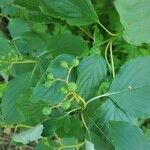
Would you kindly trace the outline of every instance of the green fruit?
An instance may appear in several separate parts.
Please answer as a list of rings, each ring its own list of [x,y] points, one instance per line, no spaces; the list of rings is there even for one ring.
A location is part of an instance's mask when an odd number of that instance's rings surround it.
[[[71,105],[71,101],[69,100],[65,100],[62,104],[62,108],[65,110],[69,109]]]
[[[75,67],[79,65],[79,60],[76,58],[75,58],[72,63],[72,66],[76,66]]]
[[[50,107],[44,107],[42,110],[42,111],[44,115],[48,115],[51,114],[52,110]]]
[[[66,68],[68,68],[68,63],[65,61],[61,61],[61,65],[60,63],[61,67]]]
[[[47,89],[48,88],[52,87],[53,83],[53,82],[49,80],[50,81],[46,81],[44,85]]]
[[[69,91],[73,92],[76,91],[77,87],[77,86],[74,82],[70,82],[68,85],[68,87]]]
[[[54,78],[53,74],[49,74],[51,73],[47,74],[47,79],[49,80],[53,80]]]
[[[69,91],[68,90],[66,87],[62,87],[61,89],[61,93],[66,94],[68,94]]]

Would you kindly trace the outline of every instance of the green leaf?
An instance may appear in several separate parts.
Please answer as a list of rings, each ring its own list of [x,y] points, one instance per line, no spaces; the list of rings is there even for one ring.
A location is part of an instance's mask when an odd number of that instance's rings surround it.
[[[5,39],[5,37],[4,33],[0,30],[0,39]]]
[[[16,77],[17,76],[21,75],[25,73],[32,72],[35,67],[36,63],[37,62],[33,63],[17,63],[12,66],[11,70],[12,72],[11,71],[12,76]]]
[[[48,43],[46,43],[48,36],[47,38],[46,34],[39,33],[33,32],[27,32],[23,34],[22,37],[25,41],[27,41],[28,44],[32,50],[44,50],[42,51],[46,50],[46,44]]]
[[[32,22],[32,28],[33,32],[40,33],[44,33],[42,34],[47,33],[48,29],[48,26],[45,24],[41,22],[43,21],[39,22]],[[45,38],[46,38],[46,37],[45,36]]]
[[[85,121],[88,127],[89,131],[90,132],[86,132],[86,136],[85,134],[87,140],[89,140],[93,145],[95,149],[96,150],[100,150],[98,149],[105,150],[111,150],[113,149],[112,146],[111,142],[107,134],[107,133],[108,132],[103,130],[103,126],[99,126],[101,125],[99,123],[95,121],[93,117],[88,115],[85,115],[86,119]]]
[[[31,0],[33,1],[28,0],[24,1],[25,0],[14,0],[14,4],[16,4],[26,8],[26,9],[33,10],[39,10],[39,1],[37,0]]]
[[[10,4],[4,7],[3,10],[3,15],[4,13],[7,17],[8,15],[10,20],[15,17],[18,18],[22,18],[26,17],[26,15],[27,11],[23,8],[21,7],[17,7],[14,5],[10,3]]]
[[[148,117],[150,114],[150,75],[150,68],[145,66],[149,66],[150,62],[150,57],[139,57],[139,58],[132,60],[125,64],[121,69],[119,73],[116,77],[112,83],[110,88],[109,93],[118,92],[109,96],[117,105],[125,111],[126,111],[138,117]]]
[[[103,57],[97,56],[98,55],[93,55],[85,58],[81,61],[78,67],[78,71],[77,86],[77,92],[86,99],[91,98],[96,92],[96,87],[101,83],[103,79],[106,75],[107,70],[105,61],[104,61]]]
[[[124,111],[112,102],[111,99],[108,99],[105,103],[101,104],[103,105],[95,111],[92,117],[95,120],[99,120],[99,122],[103,125],[104,125],[110,121],[110,120],[117,121],[125,121],[130,123],[135,124],[137,123],[135,118],[127,112]]]
[[[40,124],[36,126],[31,128],[31,129],[28,130],[15,135],[14,135],[12,139],[17,142],[24,144],[28,144],[29,142],[36,141],[41,138],[41,135],[43,131],[43,125]]]
[[[110,135],[112,142],[115,147],[115,149],[120,150],[148,150],[150,149],[150,145],[144,136],[142,130],[141,130],[137,127],[126,122],[120,122],[122,121],[115,122],[117,121],[111,121],[110,124]]]
[[[41,12],[39,8],[40,4],[39,5],[39,0],[31,0],[33,1],[28,0],[24,1],[25,0],[14,0],[14,4],[15,4],[14,6],[18,5],[22,7],[15,7],[15,9],[18,9],[25,10],[25,17],[29,19],[27,20],[31,20],[36,22],[49,23],[51,22],[51,18],[50,17],[45,15]],[[21,13],[22,15],[22,10]],[[9,7],[10,9],[10,6]]]
[[[74,116],[67,116],[62,119],[57,121],[57,124],[60,124],[56,126],[58,127],[57,128],[56,133],[58,133],[60,137],[64,138],[62,137],[72,138],[70,137],[81,138],[83,135],[83,124],[82,122],[78,117]],[[75,129],[77,130],[74,130]]]
[[[39,140],[35,150],[49,150],[50,148],[48,143],[43,140],[40,140],[40,142]]]
[[[9,4],[13,2],[13,0],[0,0],[0,6],[4,6]]]
[[[14,18],[12,19],[10,19],[9,22],[8,28],[12,37],[15,38],[19,37],[20,36],[25,32],[31,31],[30,30],[30,26],[28,22],[22,19],[18,19]]]
[[[1,107],[2,111],[2,113],[5,119],[8,124],[13,124],[21,122],[25,119],[24,118],[18,111],[16,107],[16,104],[17,100],[22,92],[26,89],[29,84],[30,78],[31,78],[31,74],[29,73],[25,73],[27,74],[24,74],[15,78],[9,85],[8,88],[4,94],[2,101]]]
[[[46,23],[46,24],[50,23],[52,20],[49,16],[44,15],[41,11],[29,11],[27,12],[27,16],[29,20],[35,21],[35,22]],[[53,20],[54,20],[54,19]]]
[[[25,55],[25,54],[29,54],[33,56],[34,57],[36,57],[40,55],[40,54],[45,52],[46,50],[47,38],[48,38],[47,34],[34,32],[26,32],[22,34],[21,37],[19,37],[16,41],[15,39],[15,43],[20,52]]]
[[[30,89],[35,83],[37,78],[33,71],[32,72],[32,73],[30,72],[22,74],[17,76],[9,83],[8,87],[5,92],[3,97],[1,105],[2,113],[4,117],[7,124],[14,124],[24,122],[27,118],[24,117],[24,114],[21,113],[17,107],[18,103],[19,103],[20,99],[24,101],[25,99],[27,103],[27,100],[29,100],[24,98],[25,94],[29,95],[26,92],[26,90]],[[28,105],[29,107],[27,108],[30,108],[30,105]],[[30,104],[29,102],[28,104]]]
[[[15,48],[9,40],[2,38],[4,39],[0,38],[0,58],[2,58],[2,56],[8,57],[8,54],[13,51],[15,51]]]
[[[102,135],[100,135],[91,131],[90,130],[91,141],[87,141],[86,139],[85,143],[86,141],[85,145],[85,149],[88,150],[100,150],[98,149],[103,150],[112,150],[110,143],[106,142],[106,138],[104,141],[104,137],[103,139]],[[101,131],[96,131],[99,132]]]
[[[43,102],[36,103],[32,103],[30,100],[30,95],[31,97],[32,91],[30,90],[24,90],[20,95],[16,103],[17,110],[24,118],[24,119],[23,123],[29,125],[36,125],[45,120],[45,116],[42,111],[44,110],[42,109],[48,105]]]
[[[6,88],[6,84],[5,83],[1,84],[0,82],[0,99],[1,99]]]
[[[65,116],[61,114],[60,117],[57,117],[55,116],[44,123],[44,130],[43,134],[47,136],[51,136],[55,135],[56,132],[58,134],[60,138],[69,138],[74,137],[79,138],[83,138],[83,131],[84,133],[83,124],[81,120],[80,120],[78,116],[69,116],[65,115]],[[74,130],[75,129],[77,130]]]
[[[88,47],[86,42],[81,38],[76,36],[71,33],[62,33],[64,34],[60,34],[52,36],[48,41],[48,46],[47,48],[51,54],[52,53],[54,56],[64,53],[71,54],[77,56],[79,56],[83,54],[83,53],[88,51]]]
[[[121,23],[123,24],[124,28],[124,35],[123,35],[126,41],[134,45],[140,45],[144,43],[150,43],[150,32],[149,28],[150,24],[149,9],[149,3],[150,1],[148,0],[141,1],[135,0],[129,1],[131,0],[115,0],[115,5],[118,12],[120,16]],[[138,35],[138,36],[135,35],[139,34]]]
[[[91,0],[56,0],[40,0],[41,4],[40,8],[44,13],[54,17],[60,18],[67,21],[68,24],[73,25],[81,26],[82,25],[87,25],[89,24],[98,22],[98,18],[96,13],[91,2]]]

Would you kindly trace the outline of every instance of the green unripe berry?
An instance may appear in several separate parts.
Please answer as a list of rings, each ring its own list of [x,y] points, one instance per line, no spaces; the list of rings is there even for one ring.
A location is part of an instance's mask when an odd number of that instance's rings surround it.
[[[45,82],[44,86],[47,88],[48,88],[52,87],[53,83],[53,82],[49,80]]]
[[[71,105],[71,101],[69,100],[65,100],[62,104],[62,108],[65,110],[69,109]]]
[[[52,110],[50,107],[44,107],[42,110],[42,111],[44,115],[48,115],[51,114]]]
[[[47,74],[47,79],[50,80],[54,80],[54,78],[53,74],[49,74],[51,73]]]
[[[62,87],[61,89],[61,93],[66,94],[68,94],[69,91],[68,90],[66,87]]]
[[[68,87],[69,91],[73,92],[76,91],[77,87],[76,83],[72,82],[71,81],[68,85]]]
[[[61,67],[66,68],[68,68],[68,63],[65,61],[61,61],[61,64],[60,62]]]
[[[76,66],[75,67],[79,65],[79,61],[76,57],[72,62],[72,66]]]

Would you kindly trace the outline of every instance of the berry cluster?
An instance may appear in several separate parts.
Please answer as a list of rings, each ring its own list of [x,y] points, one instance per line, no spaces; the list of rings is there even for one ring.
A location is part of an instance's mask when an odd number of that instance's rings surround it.
[[[47,106],[43,108],[43,114],[46,115],[50,115],[52,111],[53,108],[60,107],[64,110],[69,110],[67,109],[71,108],[73,100],[77,100],[75,101],[78,102],[80,101],[80,97],[78,96],[76,92],[77,88],[77,86],[75,82],[69,82],[69,78],[71,71],[73,68],[78,66],[79,65],[79,61],[78,58],[77,58],[73,59],[73,60],[71,64],[71,67],[69,67],[69,65],[67,61],[61,61],[60,64],[61,67],[64,68],[68,69],[68,77],[67,75],[66,80],[60,79],[55,78],[53,74],[51,73],[47,73],[46,76],[46,81],[44,82],[44,86],[47,88],[51,88],[57,80],[58,81],[64,82],[64,86],[60,89],[60,92],[65,95],[66,95],[62,102],[59,104],[55,106]]]

